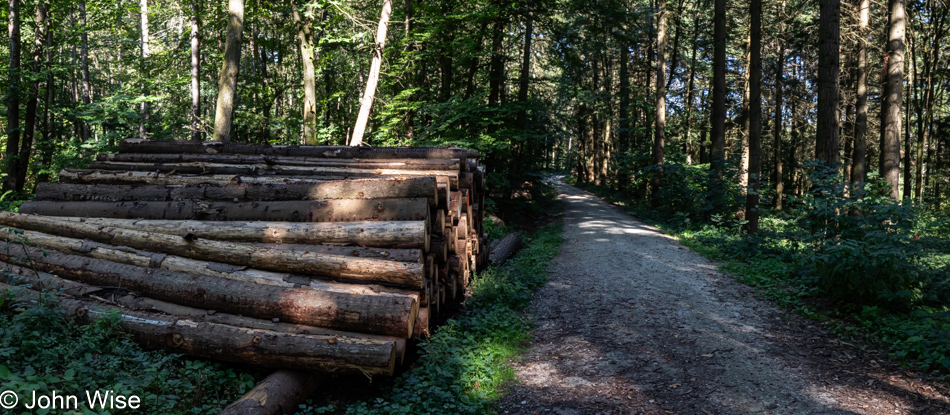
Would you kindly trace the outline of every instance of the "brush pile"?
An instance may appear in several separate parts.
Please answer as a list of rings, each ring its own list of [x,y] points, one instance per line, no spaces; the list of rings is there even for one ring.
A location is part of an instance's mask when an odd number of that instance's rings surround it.
[[[194,356],[280,368],[391,375],[405,353],[406,340],[427,334],[430,319],[462,300],[470,273],[489,262],[484,228],[485,174],[477,152],[459,148],[376,148],[321,146],[270,146],[184,141],[124,140],[117,154],[102,154],[85,170],[62,170],[59,183],[39,183],[35,200],[24,203],[18,213],[0,213],[0,239],[6,240],[0,258],[8,272],[0,276],[3,283],[62,289],[61,306],[80,320],[117,312],[122,324],[142,344]],[[17,296],[36,297],[34,290],[17,290]]]

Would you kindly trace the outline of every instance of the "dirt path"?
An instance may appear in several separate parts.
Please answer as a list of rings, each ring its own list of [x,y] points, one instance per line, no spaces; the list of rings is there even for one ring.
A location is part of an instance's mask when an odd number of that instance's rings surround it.
[[[528,313],[536,322],[535,339],[524,357],[513,364],[519,380],[502,403],[501,414],[707,414],[950,414],[950,403],[940,385],[919,380],[878,355],[868,354],[842,343],[813,324],[756,299],[751,289],[719,273],[715,265],[670,238],[589,194],[569,185],[557,186],[565,203],[564,243],[550,267],[549,283],[537,293]]]

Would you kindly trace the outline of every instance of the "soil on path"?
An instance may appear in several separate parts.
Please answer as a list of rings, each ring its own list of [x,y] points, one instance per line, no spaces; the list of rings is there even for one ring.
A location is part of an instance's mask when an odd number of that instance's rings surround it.
[[[950,414],[947,386],[922,380],[877,354],[864,352],[831,336],[817,325],[756,299],[753,290],[720,273],[715,265],[679,243],[586,192],[567,185],[556,186],[565,204],[564,241],[559,254],[550,264],[549,283],[538,292],[527,314],[535,321],[534,339],[524,357],[513,363],[518,379],[502,402],[500,413],[519,414],[667,414],[690,415],[751,414]]]

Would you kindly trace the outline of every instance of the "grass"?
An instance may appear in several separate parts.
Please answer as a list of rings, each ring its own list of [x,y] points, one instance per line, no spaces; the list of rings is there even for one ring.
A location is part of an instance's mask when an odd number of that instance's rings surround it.
[[[545,283],[548,262],[556,255],[561,242],[561,228],[559,224],[550,224],[525,239],[525,247],[502,267],[493,267],[474,277],[472,284],[472,295],[466,302],[465,311],[442,326],[420,346],[422,351],[417,367],[398,378],[383,397],[350,405],[345,410],[345,414],[417,414],[421,413],[484,414],[494,413],[498,399],[502,396],[505,383],[514,378],[514,373],[506,363],[519,354],[530,339],[529,332],[531,324],[520,312],[528,305],[533,292]],[[301,407],[300,415],[338,412],[332,405],[318,406],[308,404]]]

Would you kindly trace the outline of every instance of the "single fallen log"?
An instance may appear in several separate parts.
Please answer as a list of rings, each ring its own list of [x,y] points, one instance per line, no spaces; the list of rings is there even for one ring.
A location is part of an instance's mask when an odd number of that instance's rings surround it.
[[[288,244],[353,244],[365,247],[391,247],[408,244],[425,245],[428,238],[427,225],[425,221],[394,221],[388,222],[368,221],[346,222],[274,222],[252,221],[187,221],[96,218],[81,218],[56,216],[46,218],[69,222],[78,222],[91,225],[115,227],[146,232],[154,232],[175,235],[189,235],[196,238],[224,241]],[[23,217],[12,217],[3,222],[13,226],[27,226],[28,220],[35,215]]]
[[[241,398],[227,406],[219,415],[269,415],[292,414],[298,411],[298,406],[317,390],[320,385],[326,381],[326,376],[295,370],[279,370],[269,375]]]
[[[446,170],[461,171],[461,164],[459,159],[331,159],[316,157],[252,155],[232,154],[158,154],[138,153],[112,154],[102,153],[97,155],[96,162],[142,163],[191,163],[196,162],[234,164],[258,164],[296,166],[315,166],[332,167],[402,169],[431,170]]]
[[[502,263],[515,251],[522,245],[522,236],[518,233],[511,233],[503,238],[496,244],[494,246],[489,254],[489,260],[494,266]]]
[[[443,176],[459,180],[459,170],[425,170],[385,169],[381,168],[371,169],[340,167],[306,166],[291,166],[264,164],[231,164],[198,162],[184,163],[152,163],[110,162],[93,162],[88,165],[88,169],[171,173],[186,174],[219,174],[252,175],[301,176],[326,175],[340,175],[350,178],[368,178],[382,176]]]
[[[248,244],[200,239],[194,240],[188,237],[110,227],[103,227],[77,222],[62,221],[46,217],[0,212],[0,224],[66,237],[83,238],[97,242],[186,257],[281,272],[299,273],[330,277],[421,287],[426,271],[424,264],[322,254],[317,252],[258,247]]]
[[[61,298],[57,306],[84,323],[90,323],[113,312],[118,313],[121,327],[130,333],[137,342],[148,348],[163,348],[169,351],[199,357],[276,368],[291,368],[332,373],[355,373],[392,375],[396,359],[394,342],[366,338],[295,334],[256,329],[252,329],[207,322],[197,322],[179,317],[136,311],[86,300]],[[22,288],[16,288],[0,283],[0,290],[13,293],[18,301],[30,301],[39,298],[38,292]]]
[[[119,153],[169,153],[192,154],[234,154],[308,157],[374,159],[409,158],[437,159],[478,158],[480,154],[476,151],[458,148],[410,147],[378,147],[322,146],[307,146],[293,145],[287,146],[253,145],[219,142],[126,139],[119,142]]]
[[[418,303],[413,296],[391,294],[362,296],[344,292],[297,288],[286,288],[130,265],[94,258],[71,255],[61,252],[8,244],[0,249],[0,261],[27,265],[35,269],[87,284],[120,287],[142,293],[152,298],[192,307],[210,309],[268,319],[276,318],[295,323],[349,331],[407,337],[412,331],[412,324],[418,311]]]
[[[349,199],[310,201],[230,202],[213,202],[207,203],[199,201],[157,202],[76,202],[30,201],[23,203],[20,208],[20,213],[56,216],[97,217],[135,219],[242,221],[334,222],[358,221],[363,220],[388,221],[426,220],[428,215],[428,200],[421,198],[401,199]]]
[[[336,199],[426,198],[433,206],[437,201],[435,178],[429,177],[420,177],[397,179],[379,179],[341,180],[325,182],[283,182],[200,184],[183,183],[175,184],[115,184],[127,181],[126,175],[106,174],[96,170],[82,175],[78,173],[74,176],[76,183],[38,183],[36,190],[36,200],[57,201],[169,201],[192,200],[217,201],[290,201]]]

